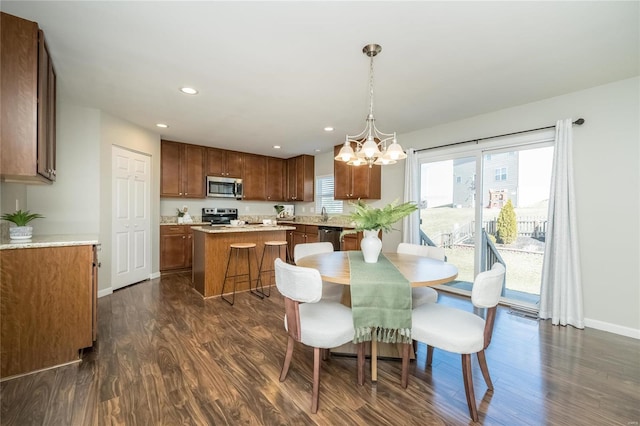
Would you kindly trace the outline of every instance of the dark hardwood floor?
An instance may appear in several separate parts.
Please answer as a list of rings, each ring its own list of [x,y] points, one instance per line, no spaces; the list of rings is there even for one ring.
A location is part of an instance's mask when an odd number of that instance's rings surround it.
[[[416,360],[411,362],[409,388],[400,387],[400,361],[380,360],[378,383],[372,384],[368,373],[364,387],[356,385],[356,358],[334,356],[322,364],[319,412],[310,414],[312,349],[297,345],[287,381],[280,383],[278,379],[287,339],[283,327],[283,299],[273,287],[271,298],[261,300],[247,293],[237,294],[234,307],[216,298],[205,301],[188,287],[189,274],[173,274],[131,286],[99,300],[99,334],[95,348],[83,354],[82,362],[2,382],[0,420],[2,425],[315,425],[381,425],[470,424],[462,379],[459,355],[436,350],[432,368],[425,369],[426,348],[420,344]],[[487,358],[495,389],[488,393],[474,356],[473,370],[475,389],[481,423],[496,425],[637,425],[640,420],[640,341],[592,329],[581,330],[559,327],[509,314],[507,308],[500,308]],[[440,303],[469,307],[469,301],[441,292]]]

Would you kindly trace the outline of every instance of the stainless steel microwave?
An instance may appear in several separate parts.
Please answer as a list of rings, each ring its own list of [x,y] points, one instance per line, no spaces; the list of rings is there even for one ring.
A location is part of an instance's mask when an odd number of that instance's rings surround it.
[[[243,195],[243,186],[242,179],[232,178],[228,178],[213,176],[207,176],[206,181],[206,185],[207,197],[231,198],[242,199]]]

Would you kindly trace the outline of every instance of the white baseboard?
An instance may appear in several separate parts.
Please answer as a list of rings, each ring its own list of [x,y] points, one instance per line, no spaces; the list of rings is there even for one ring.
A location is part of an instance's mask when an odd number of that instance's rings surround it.
[[[98,291],[97,297],[100,298],[106,296],[107,296],[113,293],[113,291],[111,287],[104,289]]]
[[[636,329],[596,320],[585,318],[585,327],[593,328],[596,329],[636,339],[640,339],[640,329]]]
[[[106,296],[107,296],[113,293],[113,291],[112,287],[108,287],[110,288],[103,289],[98,291],[97,297],[100,298]],[[161,273],[159,271],[150,274],[149,277],[150,280],[161,277]]]

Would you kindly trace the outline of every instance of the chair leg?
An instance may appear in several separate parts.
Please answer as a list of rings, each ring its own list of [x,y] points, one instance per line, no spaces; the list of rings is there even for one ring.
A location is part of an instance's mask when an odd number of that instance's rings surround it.
[[[426,364],[427,366],[431,366],[432,364],[434,348],[433,346],[427,345],[427,357]]]
[[[330,357],[330,350],[328,349],[323,349],[321,350],[322,354],[322,359],[323,361],[327,361]]]
[[[470,354],[462,354],[462,367],[464,383],[465,391],[470,415],[473,421],[478,422],[478,417],[473,386],[471,363],[471,358]]]
[[[320,376],[320,365],[321,361],[320,356],[320,348],[315,347],[314,350],[314,357],[313,380],[312,402],[311,411],[312,413],[316,413],[318,409],[319,396]]]
[[[484,350],[482,350],[477,353],[477,356],[481,370],[482,373],[486,384],[489,390],[493,390],[493,385],[490,376],[487,364]]]
[[[408,384],[408,371],[409,359],[411,344],[404,344],[402,350],[402,366],[401,383],[403,388],[407,388]]]
[[[295,340],[289,335],[288,340],[287,347],[284,362],[279,380],[282,381],[281,382],[285,380],[289,369],[293,351]]]
[[[364,376],[365,354],[365,344],[362,342],[357,345],[357,354],[358,384],[363,386],[364,382]]]

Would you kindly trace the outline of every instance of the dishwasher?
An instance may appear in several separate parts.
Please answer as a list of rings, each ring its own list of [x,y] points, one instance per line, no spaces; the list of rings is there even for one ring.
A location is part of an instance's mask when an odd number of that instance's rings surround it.
[[[335,251],[340,251],[341,247],[340,240],[340,235],[343,229],[339,227],[325,226],[319,226],[318,231],[318,238],[319,242],[331,242],[333,245]]]

